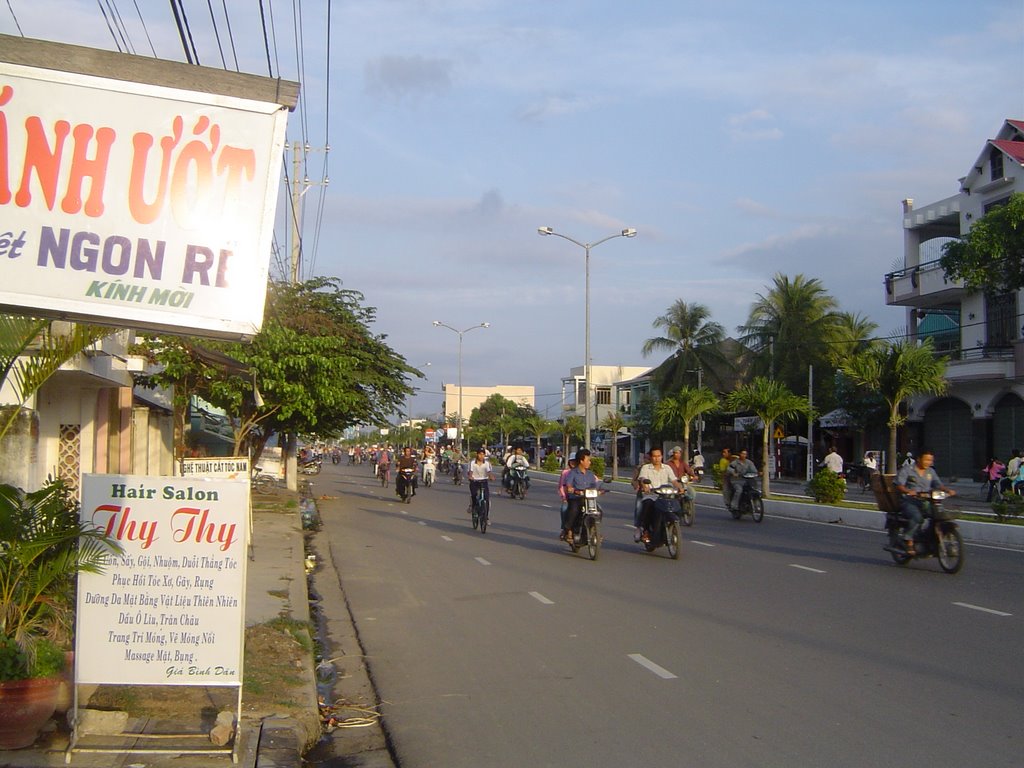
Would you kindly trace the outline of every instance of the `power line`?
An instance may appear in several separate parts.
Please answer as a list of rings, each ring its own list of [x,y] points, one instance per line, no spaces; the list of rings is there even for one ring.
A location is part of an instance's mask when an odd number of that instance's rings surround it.
[[[222,0],[222,5],[226,23],[228,34],[230,44],[236,72],[240,71],[231,25],[227,7],[226,0]]]
[[[102,0],[97,0],[97,3],[109,31],[119,52],[123,53],[125,52],[121,42],[112,25],[107,11],[104,7]]]
[[[192,54],[187,43],[186,36],[183,26],[178,7],[175,0],[170,0],[170,3],[181,42],[182,44],[186,59],[188,64],[195,64],[199,62],[193,60]]]
[[[106,0],[111,9],[112,18],[126,46],[126,48],[130,53],[135,54],[135,50],[116,3],[116,0]]]
[[[223,49],[220,38],[219,31],[212,4],[212,0],[207,0],[207,4],[216,41],[222,63],[222,68],[227,70],[227,65]]]
[[[24,34],[21,29],[20,25],[11,5],[11,0],[7,0],[7,5],[10,13],[18,30],[19,34],[24,38]]]
[[[267,60],[268,74],[271,78],[274,76],[271,61],[270,47],[267,29],[266,18],[264,11],[263,0],[260,0],[259,6],[262,29]]]
[[[133,0],[136,11],[150,47],[154,58],[158,58],[152,41],[138,5],[138,0]]]

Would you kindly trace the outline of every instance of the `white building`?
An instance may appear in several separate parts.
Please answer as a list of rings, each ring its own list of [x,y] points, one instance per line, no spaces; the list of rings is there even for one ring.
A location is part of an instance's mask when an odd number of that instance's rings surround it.
[[[913,338],[933,337],[937,349],[951,359],[947,367],[948,391],[943,397],[919,398],[910,404],[908,423],[902,450],[927,446],[936,452],[936,465],[942,475],[971,476],[993,455],[1006,460],[1012,448],[1024,448],[1024,345],[1021,315],[1021,291],[992,296],[966,291],[962,282],[947,280],[939,263],[942,243],[968,232],[974,222],[994,207],[1005,203],[1013,193],[1024,193],[1024,120],[1007,120],[994,138],[987,141],[961,181],[958,194],[917,208],[910,199],[904,201],[904,267],[885,276],[886,304],[906,307],[908,335]]]
[[[591,389],[593,396],[591,419],[595,428],[613,411],[621,411],[618,393],[620,384],[636,378],[649,371],[651,366],[609,366],[591,365]],[[561,378],[562,418],[575,415],[586,418],[587,398],[584,365],[570,369],[569,377]]]

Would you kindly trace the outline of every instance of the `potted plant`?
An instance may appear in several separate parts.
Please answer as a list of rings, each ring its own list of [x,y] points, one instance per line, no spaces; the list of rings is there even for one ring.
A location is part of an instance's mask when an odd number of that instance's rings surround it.
[[[110,554],[121,549],[101,532],[79,522],[77,504],[64,481],[51,479],[38,491],[27,493],[10,485],[0,485],[0,749],[14,749],[32,745],[42,725],[53,715],[66,652],[69,648],[73,626],[75,577],[79,571],[100,572]]]

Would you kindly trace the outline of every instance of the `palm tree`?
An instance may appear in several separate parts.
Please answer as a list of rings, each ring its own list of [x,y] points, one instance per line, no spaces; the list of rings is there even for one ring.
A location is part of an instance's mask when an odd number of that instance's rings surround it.
[[[829,350],[830,359],[836,366],[840,366],[855,355],[865,351],[873,345],[872,337],[879,326],[859,313],[855,314],[845,312],[839,312],[836,318],[835,335]]]
[[[840,322],[835,299],[829,295],[821,282],[815,278],[808,279],[798,274],[792,279],[779,273],[773,279],[773,284],[767,294],[759,294],[751,308],[746,324],[738,328],[743,343],[759,354],[758,371],[761,375],[772,374],[794,391],[805,391],[808,365],[814,365],[816,373],[822,372],[821,380],[830,379],[834,365],[828,365],[830,344],[836,337],[836,329]]]
[[[727,397],[728,408],[739,411],[753,411],[763,421],[762,452],[763,463],[762,470],[762,489],[765,496],[769,495],[769,474],[767,470],[769,451],[769,435],[771,426],[774,422],[795,417],[802,414],[810,416],[811,408],[806,397],[795,395],[783,382],[762,377],[756,377],[751,383],[742,385]]]
[[[680,298],[672,304],[664,315],[658,317],[652,322],[653,327],[664,329],[664,336],[649,338],[643,343],[642,352],[645,358],[656,351],[669,351],[672,355],[654,370],[654,385],[662,392],[671,391],[696,378],[686,375],[702,369],[717,386],[721,386],[718,370],[730,365],[718,347],[724,339],[724,329],[719,323],[710,321],[710,309],[701,303],[688,303]]]
[[[573,415],[566,418],[562,424],[563,442],[563,456],[566,462],[568,461],[569,444],[572,438],[582,440],[586,429],[584,418],[577,415]]]
[[[18,401],[0,413],[0,440],[15,422],[22,407],[62,365],[100,339],[113,333],[113,329],[81,324],[60,324],[60,332],[51,320],[4,314],[0,318],[0,384],[10,382]]]
[[[858,384],[876,392],[884,398],[889,407],[888,425],[890,430],[887,471],[890,475],[896,472],[897,428],[906,422],[906,416],[901,413],[900,406],[907,399],[916,395],[929,394],[942,394],[949,385],[945,377],[946,357],[936,358],[931,338],[927,338],[920,345],[909,338],[873,347],[863,354],[850,358],[843,366],[842,371]]]
[[[627,424],[617,411],[610,411],[600,425],[602,429],[610,432],[612,449],[612,480],[617,479],[618,459],[618,434]]]
[[[719,406],[719,400],[712,390],[706,387],[695,388],[691,387],[682,387],[676,394],[665,397],[658,401],[654,408],[654,427],[659,430],[669,429],[682,431],[684,440],[684,456],[688,458],[690,454],[690,432],[693,421],[705,413],[716,410]]]
[[[535,413],[522,420],[521,424],[524,429],[535,438],[535,464],[537,469],[540,469],[541,441],[544,435],[556,430],[558,427],[557,423],[544,418],[539,414]]]

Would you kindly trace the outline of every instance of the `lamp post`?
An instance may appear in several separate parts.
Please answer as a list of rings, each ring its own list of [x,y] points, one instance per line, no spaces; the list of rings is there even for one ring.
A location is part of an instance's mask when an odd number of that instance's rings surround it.
[[[592,428],[591,399],[590,314],[590,277],[589,266],[591,249],[609,240],[619,237],[632,238],[637,234],[635,229],[627,228],[592,243],[583,243],[573,238],[555,231],[550,227],[538,227],[538,234],[545,236],[553,235],[573,243],[585,250],[585,353],[584,358],[585,440],[584,444],[586,449],[591,449],[591,432]]]
[[[702,453],[703,447],[703,432],[704,420],[702,414],[698,419],[698,448]],[[688,369],[688,372],[693,372],[697,373],[697,388],[702,389],[702,379],[703,371],[701,366],[697,369]]]
[[[490,322],[483,322],[465,329],[459,330],[436,319],[432,324],[436,327],[443,327],[457,334],[459,338],[458,357],[458,376],[459,396],[458,415],[457,436],[460,453],[463,449],[462,411],[463,401],[462,370],[462,342],[464,334],[479,328],[489,328]]]

